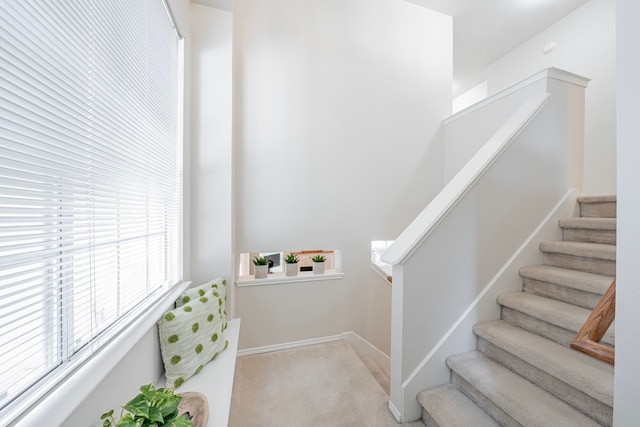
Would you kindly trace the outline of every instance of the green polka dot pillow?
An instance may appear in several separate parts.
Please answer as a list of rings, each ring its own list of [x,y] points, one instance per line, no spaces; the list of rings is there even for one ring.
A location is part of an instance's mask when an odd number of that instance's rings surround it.
[[[168,387],[176,388],[192,376],[200,372],[207,363],[215,359],[226,347],[226,340],[224,336],[224,330],[226,323],[219,313],[220,307],[219,299],[202,296],[165,313],[158,323],[161,351],[165,369],[165,373]]]
[[[183,305],[195,299],[205,296],[217,299],[223,311],[224,309],[224,303],[226,300],[226,288],[227,282],[225,277],[219,277],[201,285],[187,289],[176,301],[176,305],[179,306]]]

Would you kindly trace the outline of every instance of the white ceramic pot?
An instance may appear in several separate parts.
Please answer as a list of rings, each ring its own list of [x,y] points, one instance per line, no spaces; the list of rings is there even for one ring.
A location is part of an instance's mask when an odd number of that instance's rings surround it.
[[[285,268],[286,276],[296,276],[298,273],[298,263],[285,263]]]
[[[314,260],[313,265],[313,273],[316,274],[324,274],[325,270],[325,262],[315,262]]]
[[[269,266],[267,265],[254,265],[255,269],[255,278],[258,279],[266,278],[268,276],[268,272]]]

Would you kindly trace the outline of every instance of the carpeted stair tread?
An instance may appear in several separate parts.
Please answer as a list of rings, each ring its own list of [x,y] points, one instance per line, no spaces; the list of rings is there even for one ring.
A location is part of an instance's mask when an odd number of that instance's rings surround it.
[[[577,228],[593,230],[610,230],[615,231],[617,228],[617,218],[597,218],[571,217],[573,218],[563,219],[558,222],[558,223],[561,228]]]
[[[524,291],[544,297],[564,302],[592,310],[600,300],[612,281],[612,277],[547,265],[535,265],[521,268],[519,272],[523,280],[523,287]]]
[[[617,215],[617,199],[616,195],[601,195],[599,196],[581,196],[577,198],[580,208],[580,217],[604,217],[615,218]]]
[[[562,230],[562,240],[567,241],[596,243],[616,245],[616,218],[586,218],[578,217],[561,220],[558,223]]]
[[[521,277],[557,285],[586,292],[602,295],[605,293],[612,281],[611,277],[597,274],[568,269],[547,265],[537,265],[533,266],[522,267],[519,271]]]
[[[450,383],[445,385],[427,390],[418,393],[417,398],[423,409],[423,420],[427,427],[498,427],[500,425],[454,386]]]
[[[473,330],[476,335],[488,341],[532,366],[547,373],[556,379],[576,389],[606,405],[612,407],[613,403],[613,389],[614,371],[613,366],[532,333],[499,320],[494,320],[480,323],[474,326]]]
[[[613,261],[616,260],[616,245],[579,242],[561,241],[546,241],[540,243],[540,250],[544,253],[553,253],[573,256],[577,257],[594,258]]]
[[[460,383],[460,387],[466,388],[462,391],[466,394],[502,425],[521,425],[527,427],[552,425],[565,427],[574,426],[586,427],[600,424],[508,369],[478,352],[471,352],[447,358],[447,366],[452,370],[452,381]]]
[[[524,314],[531,318],[562,329],[567,331],[571,338],[559,340],[567,346],[571,340],[580,329],[592,311],[587,309],[525,292],[501,293],[497,298],[497,302],[502,306]],[[610,345],[614,345],[614,338],[613,333],[614,329],[613,325],[603,338],[602,342]],[[535,327],[529,327],[526,325],[518,324],[517,326],[539,333]],[[551,336],[546,337],[558,341],[558,339]]]
[[[550,241],[540,243],[539,247],[543,255],[543,263],[547,265],[553,265],[558,267],[611,276],[615,276],[616,272],[616,246],[611,244],[593,243],[569,241]]]
[[[608,195],[582,195],[577,198],[577,203],[612,203],[610,202],[617,203],[617,194],[610,194]]]

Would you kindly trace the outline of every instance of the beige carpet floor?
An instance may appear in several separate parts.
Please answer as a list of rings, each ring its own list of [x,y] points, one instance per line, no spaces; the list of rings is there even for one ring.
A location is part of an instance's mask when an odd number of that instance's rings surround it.
[[[388,397],[348,343],[343,340],[269,353],[238,357],[234,382],[229,427],[366,427],[395,427],[399,426],[388,409]],[[400,425],[404,426],[424,427],[422,421]]]

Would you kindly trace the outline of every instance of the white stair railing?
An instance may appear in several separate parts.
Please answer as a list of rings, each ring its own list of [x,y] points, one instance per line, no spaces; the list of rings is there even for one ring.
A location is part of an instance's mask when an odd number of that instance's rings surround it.
[[[584,90],[588,80],[557,69],[548,69],[445,121],[445,171],[451,178],[443,189],[394,242],[381,258],[383,262],[393,265],[390,409],[401,423],[420,418],[420,407],[416,400],[417,391],[448,382],[449,376],[444,360],[448,355],[473,350],[475,343],[470,327],[479,321],[499,317],[495,292],[519,286],[516,268],[512,265],[516,256],[533,256],[533,238],[572,194],[571,189],[582,188],[582,150],[584,119]],[[490,121],[496,129],[486,126]]]

